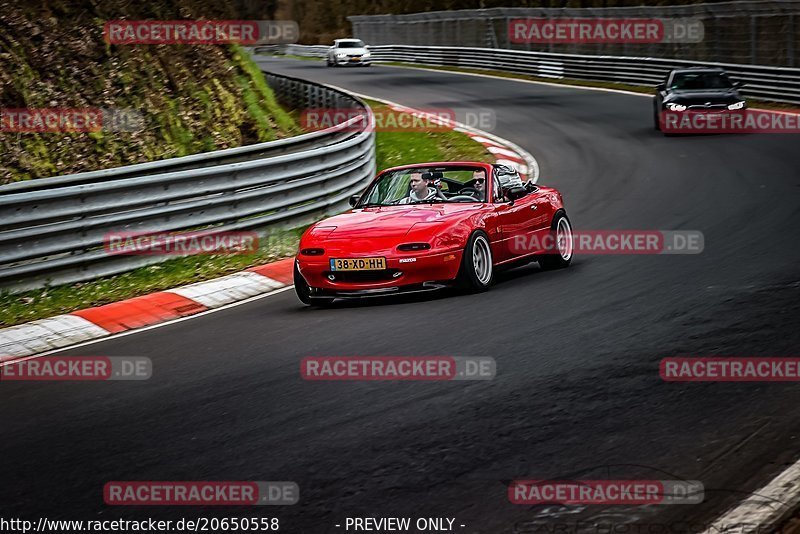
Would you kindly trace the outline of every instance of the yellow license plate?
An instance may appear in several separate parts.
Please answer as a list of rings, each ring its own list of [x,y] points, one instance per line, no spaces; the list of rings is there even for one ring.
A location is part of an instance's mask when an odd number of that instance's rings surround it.
[[[330,258],[330,267],[331,271],[355,271],[378,270],[386,269],[386,259],[383,257],[373,257],[369,258],[358,258],[342,259]]]

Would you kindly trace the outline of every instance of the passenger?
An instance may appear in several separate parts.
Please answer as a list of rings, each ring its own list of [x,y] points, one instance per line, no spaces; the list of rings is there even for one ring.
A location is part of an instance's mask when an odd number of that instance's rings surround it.
[[[411,186],[408,198],[407,197],[400,200],[399,204],[407,204],[420,201],[425,201],[437,197],[437,192],[435,187],[429,187],[427,182],[423,177],[423,173],[420,171],[411,171],[410,186]]]

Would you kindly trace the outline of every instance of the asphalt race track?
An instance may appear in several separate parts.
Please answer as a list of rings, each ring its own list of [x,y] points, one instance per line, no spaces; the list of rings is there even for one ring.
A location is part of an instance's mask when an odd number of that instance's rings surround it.
[[[492,108],[497,116],[495,133],[528,149],[541,165],[540,183],[560,187],[575,230],[648,229],[703,231],[706,249],[699,255],[580,255],[566,271],[541,272],[536,264],[504,273],[489,293],[470,295],[445,294],[339,305],[324,311],[302,307],[291,290],[212,314],[66,351],[65,355],[148,356],[154,361],[154,376],[146,382],[0,383],[0,499],[7,516],[83,519],[271,516],[281,518],[281,532],[342,532],[345,517],[450,517],[463,533],[545,532],[540,525],[580,521],[652,524],[711,520],[795,460],[800,446],[800,391],[797,384],[667,383],[659,379],[658,362],[669,355],[798,356],[800,336],[800,144],[794,135],[731,135],[668,137],[652,130],[651,100],[638,96],[382,66],[365,69],[327,69],[319,62],[263,57],[261,67],[420,107]],[[700,505],[570,508],[512,505],[505,494],[508,480],[545,478],[694,479],[704,483],[707,499]],[[107,507],[101,489],[110,480],[292,480],[301,487],[301,502],[295,506],[255,508]],[[492,356],[497,362],[497,377],[491,381],[421,382],[308,382],[300,379],[299,360],[312,355]]]

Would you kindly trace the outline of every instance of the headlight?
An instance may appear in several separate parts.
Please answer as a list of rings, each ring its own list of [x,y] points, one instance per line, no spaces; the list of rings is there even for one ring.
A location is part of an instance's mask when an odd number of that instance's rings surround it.
[[[370,53],[369,52],[365,52],[362,57],[366,58],[370,57]]]
[[[673,103],[668,103],[667,106],[668,110],[673,111],[684,111],[688,108],[685,105]]]
[[[728,110],[736,110],[743,109],[745,105],[745,101],[742,101],[731,104],[727,106]]]
[[[336,55],[336,56],[341,58],[346,57],[346,53],[341,52],[337,52]]]

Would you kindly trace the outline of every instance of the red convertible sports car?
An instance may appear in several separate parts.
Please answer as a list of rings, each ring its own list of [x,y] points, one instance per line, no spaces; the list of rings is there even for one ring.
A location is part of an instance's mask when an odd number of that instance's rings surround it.
[[[551,188],[523,182],[514,169],[501,165],[476,162],[437,163],[411,165],[387,169],[377,176],[362,195],[355,195],[349,200],[354,209],[314,224],[302,235],[294,270],[294,284],[299,300],[308,305],[328,305],[336,298],[355,298],[431,290],[453,285],[474,291],[483,291],[491,285],[498,267],[536,261],[546,270],[567,267],[572,259],[572,230],[559,192]]]

